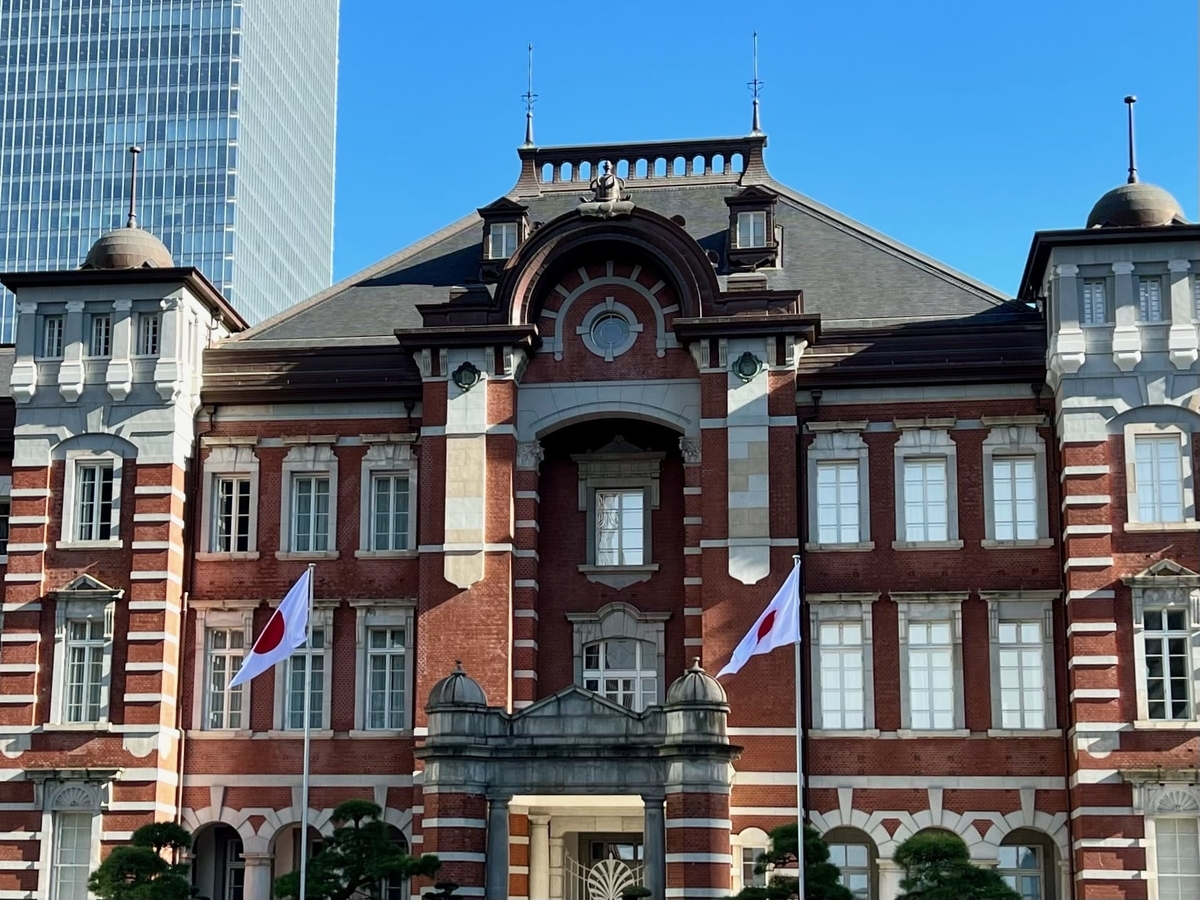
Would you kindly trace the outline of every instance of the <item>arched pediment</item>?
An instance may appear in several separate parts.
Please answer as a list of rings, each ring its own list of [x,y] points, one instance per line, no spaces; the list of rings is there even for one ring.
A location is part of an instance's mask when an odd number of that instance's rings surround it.
[[[539,228],[507,263],[497,284],[496,303],[504,312],[510,325],[536,323],[544,297],[553,287],[559,274],[579,261],[602,252],[611,256],[614,248],[624,246],[631,255],[652,261],[670,283],[677,297],[682,317],[699,317],[720,294],[720,288],[712,266],[699,245],[680,225],[653,211],[635,207],[630,214],[606,219],[583,217],[576,211],[569,212]]]

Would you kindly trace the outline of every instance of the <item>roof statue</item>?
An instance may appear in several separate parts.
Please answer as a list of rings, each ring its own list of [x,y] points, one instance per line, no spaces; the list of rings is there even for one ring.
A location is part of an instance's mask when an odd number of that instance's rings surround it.
[[[578,209],[580,215],[601,218],[610,218],[630,214],[635,206],[625,191],[625,181],[614,174],[611,161],[605,160],[602,164],[603,173],[592,180],[590,186],[593,195],[590,200],[582,200]]]

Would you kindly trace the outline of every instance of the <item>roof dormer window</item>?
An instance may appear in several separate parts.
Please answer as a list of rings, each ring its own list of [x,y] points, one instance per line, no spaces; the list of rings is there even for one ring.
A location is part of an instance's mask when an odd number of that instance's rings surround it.
[[[766,246],[766,220],[767,216],[765,211],[757,210],[737,213],[737,248],[762,248]]]
[[[526,207],[506,196],[477,211],[483,220],[483,237],[481,250],[480,281],[493,282],[498,280],[507,260],[513,257],[522,243],[528,236],[530,231]]]
[[[518,230],[516,222],[496,222],[489,227],[488,258],[492,260],[509,259],[516,251]]]
[[[777,193],[760,185],[752,185],[725,199],[730,211],[728,250],[729,268],[731,272],[750,272],[762,268],[771,268],[780,266],[778,232],[775,220]]]

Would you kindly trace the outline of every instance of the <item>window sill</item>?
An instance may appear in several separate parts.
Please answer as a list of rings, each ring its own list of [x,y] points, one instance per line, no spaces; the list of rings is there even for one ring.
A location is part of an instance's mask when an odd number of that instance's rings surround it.
[[[189,729],[186,734],[188,739],[203,740],[218,740],[247,739],[253,737],[255,733],[248,729],[216,729],[212,730],[202,729]]]
[[[1062,738],[1062,729],[990,729],[986,732],[988,737],[1005,738]]]
[[[1175,532],[1187,532],[1200,531],[1200,521],[1194,520],[1188,520],[1179,522],[1126,522],[1124,528],[1126,532],[1147,532],[1152,533]]]
[[[1054,546],[1054,538],[1039,538],[1037,539],[1011,540],[1007,541],[991,540],[986,539],[981,541],[980,545],[983,549],[990,550],[1024,549],[1033,548],[1044,548]]]
[[[1133,730],[1163,730],[1186,731],[1200,731],[1200,721],[1194,720],[1137,720],[1133,722]]]
[[[251,737],[256,740],[267,739],[291,739],[302,740],[304,736],[304,729],[272,729],[265,732],[256,732]],[[309,733],[311,739],[333,739],[334,731],[330,729],[311,729]]]
[[[419,555],[416,550],[369,550],[361,549],[354,552],[355,558],[362,559],[392,559],[417,558]]]
[[[55,545],[55,550],[85,550],[108,549],[121,549],[123,546],[123,542],[120,538],[100,541],[57,541]]]
[[[397,729],[393,730],[381,729],[353,729],[348,732],[350,738],[372,740],[386,739],[390,740],[413,737],[412,729]]]
[[[835,729],[811,729],[804,733],[809,737],[820,739],[839,739],[879,738],[880,734],[880,729],[841,730]]]
[[[261,557],[259,551],[238,551],[236,552],[197,552],[194,557],[196,561],[202,562],[211,561],[257,560]]]
[[[652,575],[659,570],[659,564],[647,564],[638,566],[612,566],[578,565],[578,571],[586,576],[589,581],[602,584],[620,590],[631,585],[649,580]]]
[[[963,738],[970,737],[971,733],[969,729],[922,730],[900,729],[895,732],[898,739],[920,739],[933,738],[937,739],[948,738]]]
[[[45,732],[107,732],[111,731],[110,723],[106,721],[95,723],[45,723],[41,730]]]
[[[339,558],[339,551],[302,552],[284,551],[276,551],[275,558],[282,561],[303,560],[333,560]]]
[[[926,551],[949,550],[958,550],[963,548],[964,544],[962,540],[951,540],[953,541],[924,542],[892,541],[892,549],[898,551]]]
[[[806,544],[804,548],[806,552],[867,552],[875,549],[875,544],[871,541],[866,542],[846,543],[831,543],[827,544],[817,543]]]

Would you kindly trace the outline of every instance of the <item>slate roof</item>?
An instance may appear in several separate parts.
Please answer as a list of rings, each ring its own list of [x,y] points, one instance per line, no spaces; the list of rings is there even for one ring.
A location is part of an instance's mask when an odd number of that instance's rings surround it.
[[[911,322],[967,318],[990,312],[1000,318],[1020,317],[1029,312],[997,291],[903,245],[773,180],[762,168],[761,175],[658,178],[628,181],[627,190],[634,203],[669,217],[683,216],[686,230],[705,248],[724,253],[729,218],[724,199],[751,183],[762,184],[779,193],[775,222],[783,227],[783,268],[762,270],[771,289],[803,291],[805,313],[821,314],[823,330],[853,329]],[[396,328],[417,328],[423,324],[415,305],[448,301],[451,288],[477,282],[482,237],[480,216],[475,212],[234,338],[225,346],[335,346],[341,344],[392,344]],[[546,222],[574,209],[589,192],[582,183],[548,185],[534,196],[525,191],[518,199],[528,205],[530,222]]]

